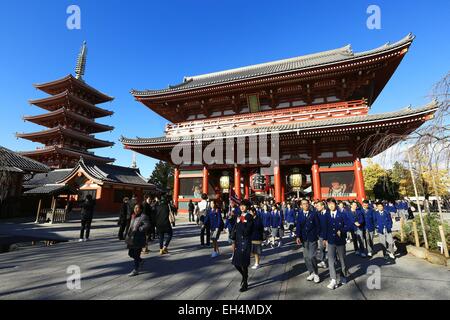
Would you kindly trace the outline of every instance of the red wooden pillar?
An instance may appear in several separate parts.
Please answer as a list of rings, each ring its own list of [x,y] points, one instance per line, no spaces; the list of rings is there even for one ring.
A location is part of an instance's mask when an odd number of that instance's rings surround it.
[[[283,171],[281,175],[281,201],[283,202],[285,201],[286,185],[286,176]]]
[[[315,141],[313,141],[312,159],[313,161],[311,172],[313,191],[313,195],[314,199],[321,200],[322,198],[321,191],[320,176],[319,167],[317,159],[317,148],[315,144]]]
[[[281,198],[281,177],[280,168],[279,164],[275,164],[274,169],[274,184],[275,202],[277,202],[277,203],[282,201]]]
[[[203,172],[202,189],[202,193],[209,195],[208,194],[208,171],[207,167],[205,167],[203,168]]]
[[[365,191],[363,174],[363,170],[361,162],[359,158],[356,158],[354,162],[354,171],[356,188],[358,199],[360,202],[365,199],[366,199],[366,195]]]
[[[241,170],[240,168],[236,166],[234,170],[234,186],[236,197],[239,199],[241,199]]]
[[[174,171],[174,183],[173,198],[173,202],[176,208],[178,208],[179,193],[180,185],[180,172],[178,168],[175,168]]]
[[[245,174],[244,179],[244,199],[249,200],[250,198],[250,172],[249,172]]]
[[[313,163],[312,168],[312,181],[313,187],[314,199],[320,200],[322,199],[321,195],[320,176],[319,170],[319,166],[317,163]]]

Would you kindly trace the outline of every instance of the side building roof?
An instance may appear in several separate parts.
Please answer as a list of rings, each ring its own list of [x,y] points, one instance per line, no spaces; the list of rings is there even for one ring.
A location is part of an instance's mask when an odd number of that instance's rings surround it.
[[[36,173],[43,172],[47,172],[51,169],[49,167],[39,162],[19,154],[1,146],[0,147],[0,171],[8,171],[25,173],[29,173],[33,172]]]

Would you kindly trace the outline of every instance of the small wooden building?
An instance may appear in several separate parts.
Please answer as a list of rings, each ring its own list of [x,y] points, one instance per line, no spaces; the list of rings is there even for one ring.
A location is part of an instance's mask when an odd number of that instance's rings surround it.
[[[6,148],[0,146],[0,218],[6,218],[19,216],[22,211],[20,198],[22,193],[22,189],[23,183],[32,178],[37,173],[49,172],[50,168],[41,163],[21,155]]]
[[[143,177],[137,168],[131,168],[114,165],[88,162],[81,158],[75,167],[71,169],[57,169],[47,173],[37,175],[24,186],[27,190],[23,194],[35,200],[31,201],[37,209],[36,223],[40,223],[51,222],[49,223],[63,222],[67,219],[68,209],[73,208],[76,214],[78,202],[85,199],[88,194],[92,195],[96,202],[95,212],[100,213],[118,213],[124,197],[130,197],[135,194],[139,200],[143,200],[145,194],[158,195],[162,192]]]

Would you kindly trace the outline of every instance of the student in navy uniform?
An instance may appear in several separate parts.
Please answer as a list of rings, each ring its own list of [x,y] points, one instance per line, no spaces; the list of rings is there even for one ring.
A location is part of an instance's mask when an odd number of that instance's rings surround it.
[[[392,216],[390,217],[398,215],[397,214],[397,209],[393,202],[391,201],[390,200],[386,206],[385,206],[384,210],[388,211],[391,215]]]
[[[211,257],[214,258],[220,255],[218,244],[218,239],[220,238],[220,234],[223,230],[224,226],[224,223],[222,219],[222,214],[221,210],[217,206],[216,201],[210,201],[210,208],[208,209],[208,213],[205,218],[205,225],[208,226],[211,232],[211,238],[212,242],[213,250]]]
[[[327,288],[334,290],[339,284],[337,277],[335,264],[338,259],[341,266],[341,274],[340,281],[345,284],[347,280],[348,275],[346,259],[346,236],[348,229],[348,219],[342,211],[337,210],[336,201],[333,197],[326,200],[328,205],[327,220],[327,230],[325,239],[328,250],[328,257],[329,271],[331,280]]]
[[[328,210],[327,210],[324,202],[323,201],[319,201],[316,203],[316,207],[317,213],[319,217],[320,226],[319,233],[319,239],[318,243],[319,251],[318,260],[320,261],[318,265],[318,267],[322,268],[326,268],[326,248],[324,240],[326,238],[327,226],[327,214]]]
[[[252,269],[257,269],[260,264],[260,260],[262,253],[262,243],[264,235],[264,228],[262,216],[258,212],[256,208],[252,207],[250,210],[253,218],[253,230],[251,238],[252,242],[252,253],[255,258],[255,263],[252,267]]]
[[[274,247],[277,239],[278,239],[278,246],[279,248],[282,244],[282,236],[283,220],[283,216],[280,209],[279,209],[277,205],[273,204],[272,206],[271,217],[271,225],[270,223],[272,233],[271,242],[272,247]]]
[[[318,273],[318,269],[316,256],[318,247],[318,243],[317,243],[319,236],[320,224],[318,215],[314,211],[310,209],[310,204],[308,199],[303,199],[301,202],[301,209],[298,214],[296,230],[297,239],[296,243],[300,246],[303,242],[303,253],[307,269],[309,274],[307,278],[308,281],[313,281],[316,283],[320,283],[320,278]]]
[[[271,229],[271,213],[267,204],[264,204],[260,213],[262,215],[264,228],[264,236],[265,240],[263,243],[264,245],[268,245],[270,241]]]
[[[232,263],[242,276],[240,292],[248,291],[248,268],[250,264],[251,247],[252,247],[251,239],[253,232],[253,220],[252,216],[248,211],[250,204],[248,200],[242,200],[240,207],[241,215],[237,219],[235,226],[232,233],[232,237],[235,243],[233,256]]]
[[[384,257],[387,260],[389,256],[391,259],[395,259],[394,252],[393,240],[392,231],[392,218],[391,213],[385,210],[382,202],[377,202],[377,210],[375,214],[376,227],[379,238],[379,242],[381,243]],[[387,254],[387,246],[388,250],[389,254]]]
[[[229,211],[227,215],[227,223],[229,235],[228,236],[232,249],[232,254],[229,260],[233,260],[234,250],[234,241],[232,238],[232,233],[237,219],[240,215],[241,213],[239,207],[235,204],[231,205],[230,203]]]
[[[348,211],[348,218],[351,223],[352,229],[351,227],[350,232],[354,247],[355,254],[364,257],[366,257],[364,246],[363,238],[364,218],[363,213],[359,210],[357,201],[353,201],[349,210]]]
[[[373,242],[375,227],[375,213],[373,209],[371,207],[368,200],[363,200],[361,212],[363,213],[364,217],[364,238],[369,258],[370,257],[372,257],[374,250],[374,246]]]
[[[294,232],[295,223],[296,219],[296,211],[293,207],[292,209],[292,204],[289,202],[286,207],[285,212],[285,219],[287,224],[287,228],[290,232],[291,237],[294,237],[295,233]]]

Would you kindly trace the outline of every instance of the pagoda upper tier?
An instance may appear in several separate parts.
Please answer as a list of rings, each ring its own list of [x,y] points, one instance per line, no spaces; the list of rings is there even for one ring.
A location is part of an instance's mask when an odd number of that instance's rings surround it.
[[[99,118],[113,115],[112,111],[100,108],[88,101],[84,100],[68,90],[66,90],[53,96],[48,97],[40,99],[30,100],[29,101],[30,104],[35,105],[43,109],[50,111],[54,111],[59,109],[63,107],[74,112],[91,119]]]
[[[159,90],[131,90],[132,96],[163,117],[175,123],[258,112],[299,107],[311,108],[312,105],[324,105],[337,102],[365,100],[369,108],[384,88],[408,50],[414,38],[411,33],[396,43],[388,43],[375,49],[354,53],[349,45],[336,49],[302,56],[201,75],[185,77],[182,83]]]
[[[70,74],[58,80],[46,83],[40,84],[34,84],[35,88],[53,96],[60,94],[66,91],[68,91],[81,99],[92,104],[99,104],[112,101],[114,98],[107,95],[86,84],[83,80],[77,78]]]
[[[97,156],[88,149],[114,146],[113,142],[97,139],[94,134],[114,130],[112,126],[96,122],[96,118],[114,115],[112,111],[101,108],[95,105],[115,99],[87,85],[83,79],[85,67],[87,50],[85,42],[78,57],[75,77],[70,74],[62,79],[42,84],[33,85],[38,89],[52,96],[39,99],[29,100],[30,104],[37,106],[50,112],[26,117],[22,119],[49,128],[38,132],[16,134],[17,137],[44,144],[45,146],[34,151],[23,152],[21,153],[46,164],[52,168],[69,168],[75,166],[81,157],[94,162],[105,163],[112,163],[115,159]]]

